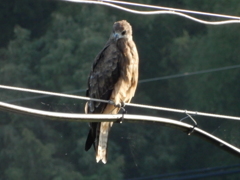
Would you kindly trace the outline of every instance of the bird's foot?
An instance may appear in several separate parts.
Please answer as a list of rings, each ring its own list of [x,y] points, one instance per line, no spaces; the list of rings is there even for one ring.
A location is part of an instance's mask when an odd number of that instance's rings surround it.
[[[114,105],[119,108],[123,111],[126,112],[125,107],[125,103],[123,102],[119,103]]]
[[[126,103],[122,102],[118,104],[116,104],[114,105],[122,110],[122,116],[119,120],[115,121],[118,123],[122,123],[122,122],[124,119],[124,114],[128,113],[127,112],[125,108],[125,104]]]

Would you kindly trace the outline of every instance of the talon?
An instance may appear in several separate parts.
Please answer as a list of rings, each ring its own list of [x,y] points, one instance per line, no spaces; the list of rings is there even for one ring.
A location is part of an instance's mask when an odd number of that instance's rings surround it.
[[[113,100],[112,103],[115,107],[119,107],[120,108],[121,107],[121,103],[115,103]]]
[[[121,108],[123,112],[121,113],[123,114],[127,113],[126,109],[125,108],[125,104],[126,103],[122,102],[120,104],[120,110]]]
[[[121,102],[120,105],[121,103],[121,107],[125,107],[125,102]]]
[[[117,103],[119,104],[114,104],[115,107],[121,108],[121,103]]]
[[[125,104],[126,103],[122,102],[118,104],[116,104],[114,105],[122,110],[122,116],[118,121],[117,119],[116,123],[122,123],[122,122],[124,119],[124,114],[128,113],[127,112],[125,108]]]
[[[114,106],[120,108],[121,109],[125,109],[124,106],[125,108],[125,103],[124,102],[120,102],[122,103],[114,104]]]

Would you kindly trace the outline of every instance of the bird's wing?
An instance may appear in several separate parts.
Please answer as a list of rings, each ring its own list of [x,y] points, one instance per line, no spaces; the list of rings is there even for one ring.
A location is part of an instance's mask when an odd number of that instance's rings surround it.
[[[113,90],[114,86],[116,83],[119,77],[120,72],[119,71],[119,58],[120,54],[118,50],[117,52],[116,44],[109,40],[105,47],[103,49],[98,55],[95,59],[89,77],[88,81],[88,85],[87,96],[94,98],[109,100]],[[98,145],[98,139],[100,128],[100,123],[90,123],[90,132],[89,132],[85,147],[85,150],[88,150],[91,146],[93,143],[96,150],[96,145]],[[86,113],[93,113],[97,114],[100,113],[104,113],[104,109],[106,108],[107,104],[107,103],[98,102],[94,101],[90,101],[86,103],[85,110]]]

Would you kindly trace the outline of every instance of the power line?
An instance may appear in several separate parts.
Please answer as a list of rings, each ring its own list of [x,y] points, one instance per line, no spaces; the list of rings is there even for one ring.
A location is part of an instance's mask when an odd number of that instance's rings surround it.
[[[87,97],[72,95],[68,94],[58,93],[46,91],[44,91],[32,89],[23,88],[10,86],[0,85],[0,88],[11,90],[13,90],[27,92],[41,94],[49,95],[50,96],[54,96],[70,98],[76,99],[87,100],[97,101],[100,102],[109,103],[111,102],[107,100],[103,100],[92,98]]]
[[[22,114],[43,118],[51,120],[63,121],[88,122],[119,122],[124,118],[124,122],[140,122],[138,121],[146,122],[150,122],[162,124],[167,126],[171,128],[177,129],[188,134],[188,135],[192,135],[197,136],[215,145],[219,148],[224,150],[236,156],[236,157],[240,157],[240,149],[226,142],[221,139],[216,137],[197,127],[183,122],[167,118],[158,117],[150,116],[136,115],[124,114],[124,116],[121,114],[83,114],[65,113],[53,112],[45,111],[29,108],[19,106],[6,103],[0,102],[0,110]]]
[[[160,179],[164,178],[166,180],[182,180],[199,178],[208,177],[218,176],[223,175],[240,173],[240,168],[239,170],[240,164],[236,164],[234,165],[224,166],[208,168],[199,169],[184,171],[183,172],[171,173],[161,174],[157,175],[149,176],[134,178],[124,179],[127,180],[145,180],[156,179],[154,178]],[[169,179],[166,179],[167,178]]]
[[[187,72],[179,74],[171,75],[168,76],[158,77],[151,78],[139,80],[139,84],[145,83],[162,80],[166,80],[176,78],[184,77],[201,74],[215,72],[227,70],[233,69],[240,68],[240,64],[238,65],[228,66],[217,68],[215,68],[204,70],[192,72]],[[15,102],[31,100],[36,99],[49,97],[52,95],[43,95],[39,96],[36,96],[21,98],[4,101],[7,102]],[[61,93],[68,94],[77,93],[81,92],[85,92],[87,90],[85,89],[78,89],[80,90],[75,90],[63,92]]]
[[[10,100],[4,101],[9,103],[16,102],[25,101],[37,99],[50,97],[53,95],[38,95],[40,96],[35,96],[20,98]],[[63,92],[61,93],[68,94],[72,94],[81,92],[85,92],[87,90],[85,89],[81,89],[79,90],[75,90]]]
[[[240,120],[240,117],[230,116],[218,114],[207,113],[194,111],[182,110],[178,109],[161,107],[148,105],[139,104],[131,103],[125,103],[125,105],[140,108],[142,108],[156,110],[167,111],[171,112],[189,114],[194,115],[205,116],[210,117],[227,119],[232,120]],[[59,93],[50,92],[46,91],[37,90],[24,88],[14,87],[10,86],[0,85],[0,88],[11,90],[23,91],[26,92],[37,93],[41,94],[57,96],[61,97],[65,97],[69,98],[85,100],[90,101],[96,101],[106,103],[114,104],[114,102],[110,100],[104,100],[100,99],[92,98],[81,96],[71,95]]]
[[[240,17],[234,16],[231,17],[238,20],[234,20],[216,21],[207,21],[203,20],[187,15],[183,13],[172,10],[174,8],[168,8],[169,10],[167,11],[162,10],[154,11],[143,11],[135,10],[127,8],[117,5],[111,3],[107,3],[103,1],[93,1],[87,0],[89,1],[77,0],[59,0],[62,1],[70,2],[81,3],[96,4],[103,5],[115,8],[131,13],[143,15],[147,15],[166,14],[171,14],[181,16],[192,20],[203,24],[214,25],[219,25],[235,23],[240,23]],[[216,14],[215,15],[215,16],[218,15],[218,17],[222,17],[229,18],[232,16]],[[212,13],[206,13],[200,12],[203,14],[205,15],[214,16],[214,14]],[[145,5],[146,8],[152,7],[149,5]],[[201,13],[199,12],[195,11],[195,13],[195,14],[199,13],[197,14]],[[194,12],[194,11],[193,11],[187,10],[190,12]],[[117,1],[116,1],[114,2],[119,2]],[[136,4],[135,4],[136,6],[138,5]],[[180,10],[179,8],[178,11]],[[109,0],[108,2],[110,2]],[[159,8],[161,8],[160,6]],[[186,9],[185,11],[187,11]],[[133,3],[132,4],[133,6]],[[143,5],[142,6],[143,8]]]
[[[233,69],[240,68],[240,64],[238,65],[228,66],[217,68],[210,69],[198,71],[192,72],[187,72],[179,74],[167,76],[162,77],[158,77],[145,79],[139,81],[139,83],[143,83],[155,81],[162,80],[171,79],[176,78],[189,76],[201,74],[213,72],[217,72],[220,71]]]
[[[236,16],[227,15],[221,14],[212,13],[196,11],[183,9],[172,8],[160,6],[150,5],[143,4],[139,3],[135,3],[123,1],[104,0],[101,1],[106,2],[120,4],[127,5],[139,7],[150,8],[155,9],[159,9],[173,11],[188,13],[200,15],[203,15],[216,17],[227,18],[240,20],[240,17]]]

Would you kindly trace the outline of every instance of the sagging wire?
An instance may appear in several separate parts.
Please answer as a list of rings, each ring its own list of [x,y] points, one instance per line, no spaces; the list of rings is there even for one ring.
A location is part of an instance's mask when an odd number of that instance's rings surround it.
[[[236,16],[227,15],[212,13],[196,11],[183,9],[173,8],[166,7],[153,5],[142,4],[140,3],[135,3],[123,1],[104,0],[101,1],[106,2],[120,4],[134,6],[148,8],[157,9],[173,11],[187,13],[195,14],[200,15],[212,16],[216,17],[225,18],[236,19],[240,20],[240,17]]]
[[[126,5],[130,5],[129,3],[120,1],[107,1],[101,0],[103,1],[79,0],[60,0],[58,1],[62,1],[71,2],[80,3],[97,4],[111,7],[125,11],[131,13],[143,15],[147,15],[166,14],[171,14],[181,16],[190,19],[199,23],[210,25],[219,25],[236,23],[240,23],[240,17],[234,16],[225,15],[209,13],[195,11],[185,10],[181,10],[182,12],[189,13],[193,13],[201,15],[206,15],[218,17],[231,18],[235,20],[214,21],[208,21],[202,20],[180,12],[176,12],[176,11],[180,11],[180,9],[170,8],[164,8],[169,10],[165,11],[163,10],[151,11],[141,11],[123,7],[118,5],[112,4],[113,3],[121,3]],[[149,8],[162,8],[164,7],[156,6],[146,5],[135,3],[131,3],[131,5],[139,6]]]
[[[139,108],[143,108],[148,109],[165,111],[179,113],[189,114],[194,115],[205,116],[210,117],[227,119],[232,120],[239,120],[240,122],[240,117],[232,116],[217,114],[207,113],[194,111],[182,110],[178,109],[161,107],[149,105],[140,104],[130,103],[125,103],[126,106],[130,106]],[[99,102],[108,103],[115,105],[115,104],[113,101],[109,100],[105,100],[93,98],[91,98],[83,96],[70,95],[66,94],[50,92],[46,91],[36,90],[24,88],[14,87],[10,86],[0,85],[0,88],[4,89],[21,91],[35,93],[49,95],[61,97],[65,97],[69,98],[85,100],[90,101],[95,101]]]
[[[82,114],[66,113],[52,112],[33,109],[10,104],[6,103],[0,102],[0,110],[17,113],[17,114],[21,114],[25,115],[38,117],[48,119],[50,120],[80,122],[115,122],[122,118],[122,114]],[[194,133],[191,134],[204,139],[222,149],[236,156],[236,157],[240,157],[240,149],[214,136],[208,133],[207,132],[196,127],[194,128],[192,125],[171,119],[159,117],[150,116],[136,115],[132,115],[126,114],[124,117],[124,121],[129,122],[140,122],[138,121],[149,122],[158,123],[163,125],[167,125],[169,127],[180,130],[183,132],[189,132],[190,130],[194,130]]]

